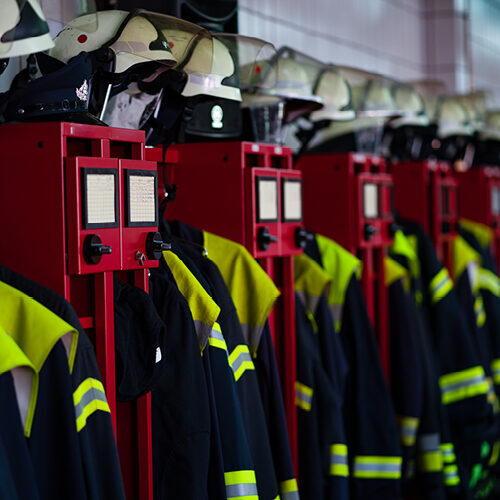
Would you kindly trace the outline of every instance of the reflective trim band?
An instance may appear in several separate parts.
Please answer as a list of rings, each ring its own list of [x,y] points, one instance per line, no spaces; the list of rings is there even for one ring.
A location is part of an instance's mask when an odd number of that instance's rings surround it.
[[[419,423],[419,419],[412,417],[397,416],[397,421],[399,428],[400,440],[404,446],[412,446],[415,444]]]
[[[301,408],[306,411],[310,411],[312,402],[313,394],[313,389],[297,381],[295,383],[295,392],[296,390],[295,399],[295,404]]]
[[[419,450],[424,451],[435,451],[440,450],[440,441],[439,434],[435,433],[420,436],[418,442],[418,446]]]
[[[486,313],[484,307],[484,303],[481,295],[477,295],[477,296],[474,303],[474,310],[476,318],[476,323],[478,327],[482,327],[484,324],[486,320]]]
[[[258,496],[255,473],[253,470],[240,470],[242,471],[225,472],[224,476],[226,487],[226,492],[227,500],[258,500]]]
[[[453,284],[447,270],[444,268],[435,275],[429,286],[429,289],[431,296],[432,303],[434,304],[438,302],[446,296],[453,288]]]
[[[334,444],[330,446],[330,465],[329,469],[330,475],[344,477],[348,477],[349,473],[348,462],[348,455],[347,446],[344,444]]]
[[[95,412],[100,410],[110,413],[110,409],[106,397],[103,385],[99,380],[92,378],[86,378],[73,393],[73,397],[75,408],[76,424],[78,432],[84,428],[88,417]]]
[[[210,334],[209,341],[209,345],[213,347],[221,349],[227,352],[227,346],[224,338],[221,331],[220,325],[216,322],[213,327]]]
[[[488,465],[491,467],[495,465],[498,461],[499,456],[500,452],[500,441],[496,441],[493,446],[490,458]]]
[[[354,462],[354,477],[361,478],[396,479],[400,479],[401,473],[402,457],[365,456],[356,456]]]
[[[489,387],[485,377],[484,371],[481,365],[465,370],[448,374],[440,377],[439,382],[442,394],[442,401],[444,405],[480,395],[484,395],[488,393]]]
[[[441,451],[437,450],[438,451],[423,452],[419,453],[417,458],[419,467],[420,470],[426,472],[438,472],[443,470],[443,461]]]
[[[456,456],[454,452],[454,449],[453,444],[449,443],[444,443],[440,445],[441,455],[442,453],[442,459],[444,464],[451,464],[455,462],[456,462]]]
[[[460,478],[458,474],[458,469],[457,465],[446,465],[443,470],[444,480],[445,485],[448,486],[455,486],[459,484],[460,484]]]
[[[295,478],[280,482],[279,486],[280,494],[279,498],[282,500],[299,500],[298,487],[297,482]]]
[[[492,272],[484,268],[480,268],[478,272],[478,284],[480,289],[486,290],[490,292],[495,296],[500,297],[500,281],[499,277]]]
[[[256,370],[250,354],[249,349],[247,345],[238,345],[232,352],[229,356],[229,363],[233,371],[234,375],[236,381],[238,381],[244,373],[248,370]]]
[[[491,367],[493,376],[493,380],[495,384],[500,384],[500,358],[499,358],[492,360]]]

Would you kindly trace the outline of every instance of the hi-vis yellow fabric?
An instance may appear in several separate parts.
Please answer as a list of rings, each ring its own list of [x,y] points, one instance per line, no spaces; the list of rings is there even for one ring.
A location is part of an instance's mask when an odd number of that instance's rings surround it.
[[[194,322],[198,337],[200,348],[203,351],[207,343],[215,323],[220,313],[220,308],[205,290],[191,272],[179,258],[177,255],[170,251],[164,251],[163,256],[173,276],[180,291],[188,303]]]
[[[391,248],[392,254],[404,256],[408,260],[409,268],[412,277],[415,278],[420,275],[420,264],[417,251],[418,240],[415,235],[406,236],[401,230],[396,230]]]
[[[407,271],[404,267],[394,260],[389,257],[384,258],[385,276],[385,284],[387,287],[391,285],[398,280],[403,280],[405,285],[405,290],[407,287],[408,282],[407,277]]]
[[[453,278],[456,283],[470,262],[476,262],[478,269],[481,267],[481,257],[478,252],[473,249],[461,236],[457,236],[453,241],[453,245],[452,249],[453,255]],[[476,291],[477,285],[477,279],[475,283],[471,283],[471,287]]]
[[[320,297],[325,291],[328,293],[332,280],[330,276],[326,274],[319,264],[305,254],[294,255],[294,288],[304,303],[306,309],[314,315],[316,311]]]
[[[68,333],[72,334],[72,345],[69,357],[69,364],[71,371],[76,353],[78,334],[77,330],[45,307],[27,295],[3,282],[0,282],[0,323],[8,334],[12,338],[25,354],[39,373],[48,355],[58,340]]]
[[[31,369],[35,372],[35,368],[31,362],[11,337],[5,331],[0,323],[0,375],[18,367],[27,367]]]
[[[361,261],[334,241],[320,234],[316,234],[316,239],[322,261],[324,271],[332,278],[332,285],[328,296],[328,300],[335,323],[336,330],[340,331],[342,316],[342,308],[344,303],[346,291],[353,274],[360,278],[362,271],[362,265]]]
[[[229,290],[237,312],[250,351],[254,354],[258,348],[263,328],[271,310],[280,293],[273,282],[257,262],[243,246],[235,242],[208,232],[203,231],[204,245],[211,260],[215,262],[219,269]]]
[[[258,500],[259,498],[257,488],[255,473],[253,470],[241,470],[239,471],[233,471],[224,473],[227,500]]]
[[[78,331],[41,304],[22,292],[4,282],[0,282],[0,325],[4,333],[6,333],[24,354],[24,359],[14,348],[11,342],[4,340],[10,353],[15,353],[16,362],[23,362],[17,366],[29,366],[33,371],[31,394],[24,427],[25,436],[30,437],[38,393],[38,386],[39,380],[38,375],[55,344],[67,334],[71,335],[71,341],[68,355],[69,371],[71,373],[74,363],[78,338]],[[5,361],[4,367],[9,366]]]
[[[459,219],[460,225],[466,230],[473,234],[484,249],[490,246],[493,239],[493,233],[492,229],[485,225],[474,221],[463,218]]]

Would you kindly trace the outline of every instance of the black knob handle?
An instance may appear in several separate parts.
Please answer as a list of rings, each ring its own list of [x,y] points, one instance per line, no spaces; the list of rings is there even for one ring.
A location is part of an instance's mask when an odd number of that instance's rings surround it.
[[[103,245],[102,241],[98,235],[94,234],[89,234],[91,235],[87,235],[84,241],[83,250],[84,259],[88,264],[95,265],[99,263],[103,255],[112,253],[112,247],[110,246]]]
[[[171,245],[164,242],[159,232],[149,232],[146,241],[146,252],[148,259],[153,260],[158,260],[162,257],[162,252],[171,249]]]
[[[374,235],[378,233],[378,229],[372,225],[370,224],[365,224],[364,229],[364,234],[365,240],[369,241]]]
[[[269,229],[266,227],[262,227],[258,229],[257,240],[258,248],[261,250],[267,250],[272,242],[277,242],[278,240],[277,236],[272,235],[269,233]]]
[[[306,246],[308,241],[312,241],[314,239],[314,235],[303,228],[301,227],[297,227],[295,231],[295,244],[297,248],[302,248],[303,250]]]

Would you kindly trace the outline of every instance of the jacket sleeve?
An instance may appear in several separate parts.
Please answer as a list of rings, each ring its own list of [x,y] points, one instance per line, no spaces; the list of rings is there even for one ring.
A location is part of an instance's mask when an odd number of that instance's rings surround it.
[[[298,498],[297,485],[291,454],[282,392],[272,341],[269,324],[267,321],[265,326],[254,363],[266,419],[280,495],[281,500],[290,500]]]
[[[107,402],[92,345],[85,334],[80,333],[72,376],[77,427],[88,494],[90,499],[125,499],[121,471],[116,446],[115,438]]]
[[[369,320],[360,284],[354,275],[347,288],[343,313],[342,328],[340,333],[349,368],[345,394],[344,421],[346,426],[347,440],[349,451],[349,465],[351,480],[350,489],[351,499],[374,499],[387,500],[399,498],[402,459],[393,407],[382,369],[374,333]]]

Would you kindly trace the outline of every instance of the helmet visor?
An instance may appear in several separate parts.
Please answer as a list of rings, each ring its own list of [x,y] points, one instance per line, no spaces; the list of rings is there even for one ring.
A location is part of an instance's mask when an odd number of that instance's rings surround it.
[[[79,27],[83,31],[87,33],[92,33],[96,31],[98,27],[98,18],[96,14],[96,5],[95,0],[39,0],[45,16],[48,22],[64,26],[76,18],[82,16],[87,16]]]
[[[397,109],[391,90],[394,82],[384,76],[377,74],[350,67],[338,67],[341,73],[349,83],[351,87],[353,102],[353,106],[358,116],[389,117],[401,116],[401,111]]]

